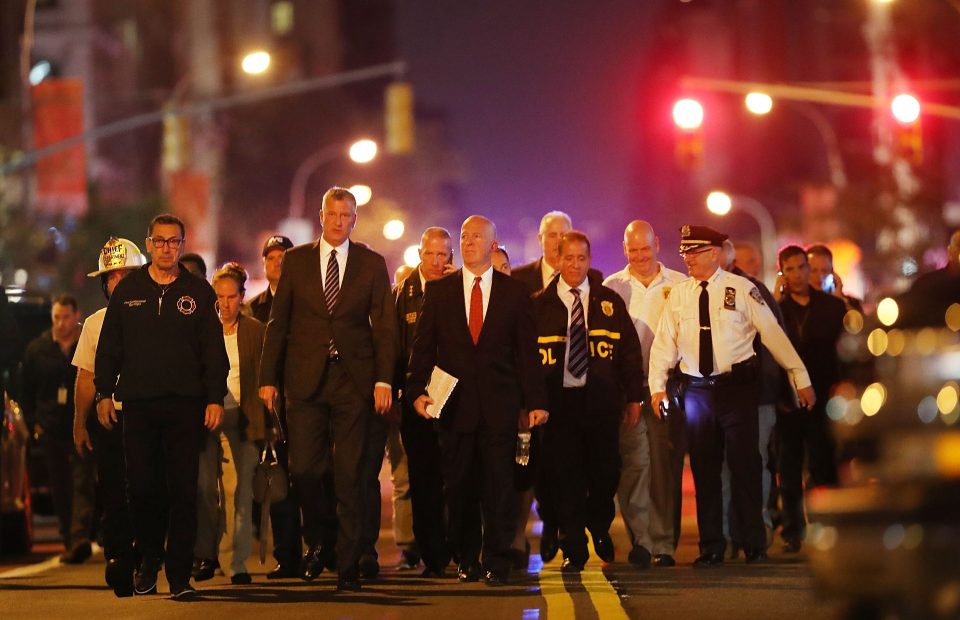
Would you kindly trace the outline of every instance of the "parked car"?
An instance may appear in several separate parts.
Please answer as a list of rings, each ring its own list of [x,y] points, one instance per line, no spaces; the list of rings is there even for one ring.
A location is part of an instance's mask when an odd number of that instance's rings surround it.
[[[844,482],[837,488],[814,489],[808,499],[810,522],[807,539],[811,569],[821,592],[848,601],[848,619],[892,618],[903,619],[960,618],[960,396],[960,304],[924,314],[902,312],[912,304],[929,311],[930,304],[909,297],[901,301],[899,319],[893,321],[889,306],[885,325],[875,321],[840,345],[852,358],[872,359],[872,375],[857,384],[841,384],[827,405],[839,442],[849,455]]]
[[[0,428],[0,554],[20,554],[29,552],[32,545],[33,516],[27,460],[29,433],[18,404],[3,393],[3,416]]]

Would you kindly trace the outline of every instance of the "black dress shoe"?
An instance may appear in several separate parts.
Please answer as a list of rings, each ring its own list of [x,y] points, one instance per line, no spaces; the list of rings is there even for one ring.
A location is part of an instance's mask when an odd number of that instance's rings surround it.
[[[196,589],[188,582],[186,584],[171,586],[170,594],[170,598],[176,600],[189,600],[197,597],[198,593]]]
[[[379,574],[380,568],[377,558],[369,554],[363,554],[358,561],[358,571],[361,578],[368,580],[372,580],[377,578]]]
[[[529,541],[525,541],[525,547],[523,550],[514,548],[509,549],[509,553],[511,557],[511,563],[514,569],[521,570],[526,570],[529,565],[529,558],[531,551]]]
[[[427,578],[443,578],[445,575],[445,571],[443,568],[439,568],[428,566],[426,566],[421,573],[420,577]]]
[[[634,546],[631,550],[628,556],[628,561],[636,567],[645,569],[650,567],[651,563],[651,554],[644,546]]]
[[[192,572],[194,580],[199,582],[211,579],[215,576],[215,569],[219,568],[219,563],[217,560],[205,559],[200,559],[195,568]]]
[[[273,580],[276,579],[284,579],[298,577],[299,573],[296,569],[278,563],[273,570],[270,571],[267,575],[267,579]]]
[[[748,551],[745,551],[745,564],[764,564],[769,562],[769,560],[766,552],[762,550],[752,550]]]
[[[105,579],[108,586],[112,588],[115,594],[118,598],[129,597],[133,595],[134,591],[134,582],[133,569],[129,562],[117,558],[113,558],[107,561],[105,569]]]
[[[667,554],[658,554],[653,557],[652,562],[653,566],[663,568],[676,566],[676,561],[671,555]]]
[[[61,562],[68,564],[81,564],[91,557],[92,553],[92,546],[90,542],[82,542],[73,547],[70,551],[64,553],[61,557]]]
[[[252,578],[250,574],[245,572],[240,573],[236,573],[231,576],[231,584],[236,585],[248,585],[252,583]]]
[[[540,555],[543,562],[550,562],[555,558],[559,550],[558,532],[556,527],[549,527],[544,523],[540,543]]]
[[[300,574],[301,578],[307,581],[311,581],[315,579],[321,574],[324,569],[324,565],[321,548],[317,547],[310,550],[304,555]]]
[[[464,583],[469,582],[475,582],[479,580],[481,576],[481,570],[479,564],[470,564],[472,565],[458,567],[458,571],[457,576],[459,581]]]
[[[695,560],[693,564],[694,568],[705,568],[722,566],[724,559],[722,554],[718,553],[704,553]]]
[[[361,590],[361,585],[359,580],[355,577],[339,577],[337,584],[337,592],[356,592]]]
[[[134,579],[134,592],[138,595],[156,594],[157,590],[157,577],[161,564],[160,559],[143,559],[138,570],[136,571]]]
[[[561,567],[561,572],[566,573],[581,573],[584,569],[585,563],[575,562],[569,558],[565,558]]]
[[[507,576],[497,571],[489,570],[485,572],[483,580],[487,586],[496,587],[505,586],[507,583]]]
[[[613,563],[615,554],[613,542],[608,532],[605,532],[603,535],[593,537],[593,545],[597,556],[606,563]]]
[[[786,553],[798,553],[801,549],[802,543],[798,540],[787,540],[783,546],[783,551]]]

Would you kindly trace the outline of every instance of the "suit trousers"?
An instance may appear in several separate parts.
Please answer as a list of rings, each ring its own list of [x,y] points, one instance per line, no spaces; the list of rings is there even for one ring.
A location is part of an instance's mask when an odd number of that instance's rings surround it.
[[[772,529],[773,525],[768,503],[772,485],[772,474],[768,468],[769,452],[769,447],[776,419],[776,407],[772,404],[763,404],[758,406],[759,436],[758,446],[761,457],[762,469],[762,515],[765,526]],[[723,501],[724,509],[724,534],[726,539],[740,547],[739,526],[730,510],[730,469],[725,459],[722,472]]]
[[[413,535],[421,554],[425,566],[436,570],[446,567],[450,560],[450,553],[446,538],[446,520],[444,512],[444,490],[442,458],[438,436],[433,421],[420,417],[405,400],[402,405],[400,432],[407,457],[412,515]]]
[[[835,443],[830,428],[830,422],[825,410],[825,399],[818,401],[810,411],[799,410],[779,414],[777,421],[777,434],[779,449],[783,528],[781,534],[785,541],[802,541],[805,534],[804,487],[803,472],[805,459],[809,476],[806,488],[836,485],[838,481]]]
[[[653,554],[674,554],[680,531],[678,526],[682,492],[682,475],[685,446],[681,419],[675,416],[662,421],[655,415],[649,403],[643,403],[640,422],[633,429],[621,428],[619,444],[622,463],[621,474],[617,492],[621,512],[633,545],[643,547]]]
[[[733,514],[741,529],[741,541],[745,551],[765,551],[766,544],[761,505],[762,485],[761,462],[758,446],[759,441],[757,391],[755,379],[712,386],[696,386],[688,384],[683,398],[690,460],[696,491],[697,511],[701,553],[724,554],[726,542],[723,533],[723,507],[721,473],[725,456],[731,472],[731,505]]]
[[[615,516],[614,498],[619,481],[621,462],[618,448],[620,419],[620,411],[593,410],[587,401],[585,388],[564,389],[560,405],[544,428],[544,453],[546,469],[552,496],[555,500],[560,531],[560,545],[565,557],[577,563],[584,563],[589,556],[584,528],[588,528],[594,538],[606,535]]]
[[[328,362],[317,395],[309,401],[288,400],[286,409],[289,447],[289,467],[300,503],[303,520],[302,533],[307,546],[312,548],[329,543],[333,522],[337,524],[336,546],[338,571],[341,578],[355,578],[359,557],[364,508],[361,486],[361,467],[368,425],[373,415],[372,392],[362,395],[341,363]],[[331,472],[336,502],[336,516],[332,513],[329,498]]]
[[[127,472],[129,498],[138,550],[144,561],[158,561],[164,557],[164,533],[166,537],[165,571],[167,579],[173,589],[187,584],[190,578],[197,524],[197,481],[200,451],[203,438],[204,403],[202,399],[166,398],[152,401],[124,402],[123,438]]]
[[[483,570],[507,575],[511,565],[510,546],[514,536],[516,503],[513,487],[513,469],[516,447],[516,433],[497,431],[481,426],[476,432],[460,433],[442,430],[439,436],[442,456],[446,498],[448,511],[448,538],[451,551],[458,557],[462,566],[471,566],[479,561],[482,546]]]
[[[123,453],[123,411],[117,411],[118,422],[109,430],[105,428],[91,415],[92,421],[88,425],[97,471],[97,492],[100,499],[104,556],[106,560],[117,559],[127,563],[130,567],[134,564],[133,529],[127,498],[125,473],[126,469]]]

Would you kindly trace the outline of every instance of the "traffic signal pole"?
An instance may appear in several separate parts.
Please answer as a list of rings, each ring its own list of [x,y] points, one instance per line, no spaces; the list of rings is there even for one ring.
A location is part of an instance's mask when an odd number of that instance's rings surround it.
[[[406,63],[401,60],[360,69],[301,80],[238,94],[219,96],[212,99],[159,110],[127,118],[92,129],[67,139],[39,149],[28,151],[17,158],[0,166],[0,177],[31,168],[38,160],[73,146],[120,134],[149,125],[162,122],[165,116],[172,114],[180,116],[201,116],[218,110],[246,105],[262,101],[386,77],[400,78],[406,71]]]

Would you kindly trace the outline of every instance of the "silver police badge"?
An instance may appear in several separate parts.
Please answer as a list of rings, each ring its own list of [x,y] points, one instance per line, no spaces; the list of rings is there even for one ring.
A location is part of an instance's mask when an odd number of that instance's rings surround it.
[[[178,310],[184,315],[190,315],[197,309],[197,304],[193,298],[189,296],[184,296],[179,298],[176,305]]]

